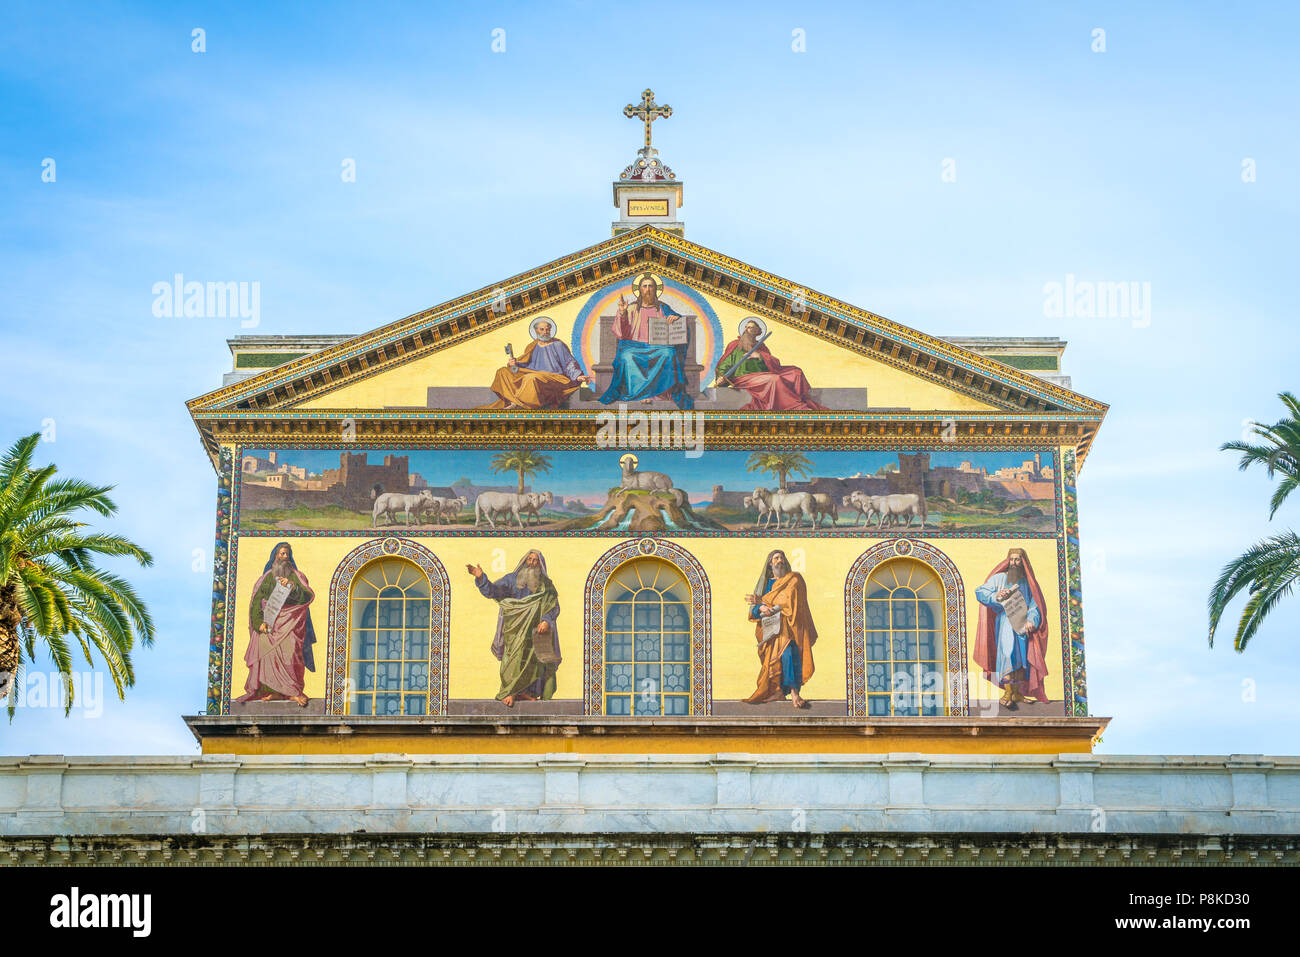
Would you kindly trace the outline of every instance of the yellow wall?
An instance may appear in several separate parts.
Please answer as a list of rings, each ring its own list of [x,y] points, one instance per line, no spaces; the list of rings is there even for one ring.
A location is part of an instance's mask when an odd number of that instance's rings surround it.
[[[518,356],[529,342],[529,325],[538,314],[551,317],[556,324],[556,335],[569,344],[575,319],[587,299],[581,298],[551,305],[543,305],[500,330],[491,332],[303,402],[297,407],[311,409],[378,409],[390,406],[426,406],[429,385],[490,387],[497,369],[504,364],[504,346],[509,342]],[[995,407],[920,379],[914,375],[773,321],[769,348],[782,363],[801,367],[813,387],[867,388],[869,405],[878,408],[906,408],[918,410],[987,411]],[[735,337],[740,320],[755,313],[700,292],[716,311],[721,325],[724,345]]]
[[[1047,729],[1020,721],[1015,728],[985,729],[975,736],[966,728],[891,727],[869,735],[844,730],[805,734],[783,729],[765,732],[759,739],[752,732],[715,734],[693,729],[691,734],[641,732],[626,736],[605,724],[599,733],[579,736],[534,733],[526,728],[515,728],[508,735],[491,730],[455,735],[350,733],[346,735],[289,736],[285,735],[204,735],[203,753],[224,755],[343,754],[452,754],[475,755],[502,754],[722,754],[759,751],[766,754],[883,754],[896,753],[947,754],[1035,754],[1088,753],[1109,719],[1076,719],[1073,726]]]
[[[880,539],[806,538],[673,539],[703,565],[712,589],[713,701],[737,700],[753,693],[758,670],[753,625],[748,622],[743,596],[753,590],[765,553],[781,547],[804,575],[819,639],[814,650],[816,672],[803,693],[813,699],[843,699],[846,694],[844,596],[845,578],[855,559]],[[557,698],[582,698],[582,606],[586,576],[602,554],[621,540],[617,538],[464,538],[411,536],[440,558],[451,581],[450,699],[494,699],[499,686],[498,664],[489,651],[495,628],[497,605],[479,594],[464,566],[476,562],[494,579],[512,570],[529,547],[542,550],[560,597],[559,630],[563,660],[557,675]],[[966,603],[968,658],[973,647],[979,605],[973,593],[1012,546],[1025,548],[1046,600],[1050,633],[1047,656],[1049,697],[1056,702],[1063,696],[1061,611],[1055,539],[930,539],[925,540],[946,554],[962,573]],[[336,567],[365,538],[292,538],[295,560],[317,593],[311,611],[318,641],[315,649],[316,671],[307,674],[305,693],[312,698],[323,697],[329,583]],[[242,695],[248,672],[242,659],[248,643],[249,595],[276,538],[243,536],[238,542],[232,698]],[[971,700],[998,696],[971,661]]]

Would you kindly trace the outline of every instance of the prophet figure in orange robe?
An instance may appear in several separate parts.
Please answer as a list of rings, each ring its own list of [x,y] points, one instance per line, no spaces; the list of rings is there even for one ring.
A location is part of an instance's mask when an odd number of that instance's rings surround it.
[[[756,690],[745,702],[753,705],[790,698],[795,708],[805,709],[811,706],[800,695],[801,688],[814,674],[813,648],[818,636],[809,608],[805,581],[800,573],[792,571],[783,550],[773,550],[766,558],[754,591],[744,597],[749,608],[749,619],[755,623],[760,669]],[[770,618],[779,613],[779,632],[764,640],[763,618]]]

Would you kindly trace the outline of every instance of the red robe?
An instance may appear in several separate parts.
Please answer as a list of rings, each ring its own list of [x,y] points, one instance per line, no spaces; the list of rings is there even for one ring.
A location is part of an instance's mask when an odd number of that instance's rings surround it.
[[[752,397],[751,402],[744,406],[741,411],[770,410],[775,411],[827,411],[826,407],[811,398],[811,388],[800,368],[793,366],[784,366],[772,355],[765,345],[759,345],[749,359],[761,359],[768,371],[743,374],[730,379],[736,386],[749,392]],[[736,338],[728,344],[719,363],[720,367],[730,355],[740,347],[740,339]]]
[[[305,679],[304,643],[308,636],[310,605],[315,596],[304,573],[294,567],[292,571],[307,594],[307,601],[300,604],[285,604],[274,622],[266,622],[268,632],[262,633],[253,627],[250,613],[249,632],[250,636],[244,659],[249,671],[245,686],[246,693],[237,699],[240,703],[253,700],[270,690],[273,700],[285,700],[303,694]],[[252,588],[254,597],[273,571],[267,570],[259,577]]]
[[[1049,701],[1045,690],[1047,637],[1049,633],[1047,621],[1047,607],[1028,558],[1024,555],[1022,562],[1030,592],[1039,610],[1040,624],[1027,633],[1028,676],[1025,685],[1025,697],[1033,698],[1045,704]],[[997,655],[996,609],[981,604],[978,618],[974,660],[983,670],[986,679],[991,680],[996,667]],[[990,576],[1007,570],[1008,560],[1004,559],[990,572]]]

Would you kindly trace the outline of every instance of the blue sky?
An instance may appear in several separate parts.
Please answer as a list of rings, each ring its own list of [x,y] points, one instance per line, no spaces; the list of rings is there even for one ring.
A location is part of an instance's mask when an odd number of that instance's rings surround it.
[[[1254,540],[1297,523],[1297,501],[1268,523],[1264,475],[1239,473],[1218,444],[1240,436],[1245,420],[1278,417],[1277,392],[1295,388],[1294,282],[1300,190],[1295,5],[1125,4],[656,4],[652,10],[596,2],[561,4],[389,5],[7,4],[0,34],[0,437],[55,427],[41,454],[69,474],[117,483],[121,530],[154,551],[157,566],[136,577],[160,624],[156,648],[137,654],[138,686],[97,716],[29,708],[1,732],[5,753],[191,753],[195,744],[177,716],[203,707],[215,480],[182,403],[220,383],[229,335],[364,331],[606,238],[613,212],[608,184],[639,146],[640,127],[620,114],[649,85],[676,113],[656,126],[656,144],[684,182],[688,238],[932,334],[1061,335],[1076,388],[1112,406],[1080,479],[1090,706],[1113,719],[1102,752],[1295,753],[1300,596],[1282,607],[1245,655],[1205,646],[1205,590],[1224,562]],[[261,283],[261,325],[249,331],[230,319],[154,318],[152,285],[180,273],[191,279]],[[1150,324],[1119,318],[1044,318],[1044,285],[1066,279],[1151,283]],[[193,28],[206,30],[206,53],[190,52]],[[340,180],[343,160],[356,160],[356,183]],[[505,29],[506,52],[491,51],[493,29]],[[1094,28],[1105,29],[1106,52],[1092,52]],[[56,181],[41,181],[44,159],[55,159]],[[792,51],[793,30],[804,30],[806,53]]]

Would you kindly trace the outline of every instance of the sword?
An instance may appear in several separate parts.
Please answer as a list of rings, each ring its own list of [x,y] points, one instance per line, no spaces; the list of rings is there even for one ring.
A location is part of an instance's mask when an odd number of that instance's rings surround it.
[[[755,341],[755,345],[748,350],[737,362],[732,365],[733,370],[743,364],[749,357],[755,353],[764,342],[771,334],[770,330],[761,334]],[[725,382],[729,383],[732,382],[731,377],[719,375],[716,380],[713,387],[716,388],[721,383]]]

